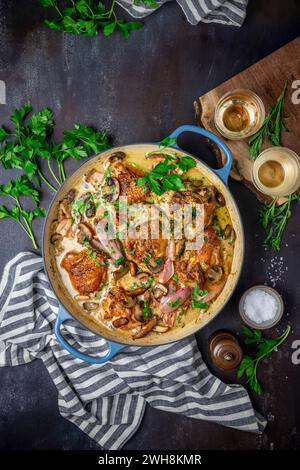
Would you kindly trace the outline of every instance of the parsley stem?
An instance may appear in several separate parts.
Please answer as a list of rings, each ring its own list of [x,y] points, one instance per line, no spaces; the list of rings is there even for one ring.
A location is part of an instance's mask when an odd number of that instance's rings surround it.
[[[48,165],[49,170],[52,176],[59,186],[61,185],[61,181],[59,181],[59,180],[56,176],[51,166],[50,159],[47,159]]]
[[[61,169],[63,180],[64,182],[66,179],[66,178],[64,166],[63,162],[61,162]]]
[[[283,333],[278,339],[278,341],[271,349],[257,357],[254,362],[255,362],[254,371],[256,377],[257,372],[257,368],[260,361],[261,360],[266,356],[273,352],[275,348],[278,348],[286,339],[290,333],[291,329],[291,327],[289,324],[286,329]]]
[[[23,230],[24,230],[28,237],[30,237],[30,233],[28,232],[26,228],[22,223],[20,220],[16,219],[15,219],[12,217],[13,220],[16,220]]]
[[[37,170],[39,177],[40,175],[40,177],[48,186],[49,187],[55,192],[57,192],[57,188],[55,188],[43,174],[40,169]]]
[[[16,196],[12,196],[16,203],[20,211],[20,213],[27,229],[27,231],[19,219],[19,222],[20,224],[24,229],[29,237],[32,241],[34,248],[37,249],[37,245],[35,237],[31,227],[31,225],[24,216],[23,214],[22,216],[22,208],[18,197]]]
[[[29,235],[30,239],[31,238],[34,248],[37,249],[37,244],[35,238],[35,237],[32,230],[31,225],[23,215],[22,214],[22,218],[28,231]],[[21,215],[22,213],[22,208],[19,200],[18,197],[15,197],[16,202],[20,210]]]

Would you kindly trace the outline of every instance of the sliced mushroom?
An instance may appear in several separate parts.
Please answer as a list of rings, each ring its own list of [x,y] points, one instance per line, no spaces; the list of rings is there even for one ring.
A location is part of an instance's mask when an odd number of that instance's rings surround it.
[[[113,276],[114,280],[118,280],[122,278],[124,275],[128,273],[129,269],[129,267],[127,266],[120,266],[118,269],[113,272]]]
[[[199,188],[203,187],[203,181],[201,180],[192,180],[194,181],[190,181],[190,185],[193,187],[198,189]]]
[[[95,189],[98,189],[104,178],[104,174],[98,171],[94,168],[91,169],[91,170],[87,172],[84,178],[87,183],[92,185]]]
[[[71,218],[71,214],[70,205],[69,201],[66,198],[62,200],[59,205],[59,220],[61,220],[67,218]]]
[[[58,241],[62,241],[63,238],[61,234],[57,233],[55,233],[51,235],[50,240],[52,244],[56,244]]]
[[[222,278],[223,274],[223,269],[221,266],[217,265],[215,265],[208,269],[205,274],[206,278],[213,283],[219,282]]]
[[[224,231],[224,238],[227,239],[232,242],[235,241],[236,237],[236,235],[235,231],[231,225],[229,224],[227,224]]]
[[[129,262],[128,263],[129,269],[131,276],[135,276],[136,274],[137,268],[135,263],[131,261]]]
[[[207,186],[209,187],[205,187],[199,190],[197,194],[198,194],[201,199],[202,202],[205,203],[209,203],[213,201],[215,197],[215,188],[211,186]]]
[[[147,282],[149,279],[149,274],[145,272],[141,272],[137,274],[136,277],[139,281],[143,283],[147,283]]]
[[[153,273],[153,274],[158,273],[162,271],[164,267],[164,263],[161,262],[161,259],[158,260],[160,261],[154,259],[150,259],[148,263],[147,264],[148,269]]]
[[[74,296],[74,300],[81,301],[85,300],[89,300],[90,297],[88,295],[84,295],[78,294]]]
[[[156,326],[157,322],[157,318],[155,317],[153,317],[150,321],[143,326],[140,331],[133,336],[133,339],[137,339],[141,338],[145,336]]]
[[[120,192],[120,184],[117,178],[113,177],[108,177],[106,180],[104,185],[102,185],[101,190],[102,197],[107,201],[110,202],[114,202],[119,198]]]
[[[158,300],[159,299],[162,297],[167,295],[168,293],[168,288],[164,285],[160,283],[156,283],[153,287],[153,294],[154,298]]]
[[[127,295],[131,297],[136,297],[143,294],[150,286],[148,285],[144,285],[146,286],[140,286],[132,290],[130,290],[126,291]]]
[[[112,325],[116,328],[120,328],[120,327],[125,325],[129,322],[128,318],[124,317],[121,317],[117,319],[112,322]]]
[[[88,311],[91,311],[97,309],[99,306],[100,305],[96,302],[88,301],[90,302],[84,302],[83,304],[83,308]]]
[[[117,152],[113,152],[108,158],[108,160],[110,163],[114,163],[118,161],[123,160],[126,156],[126,154],[122,151],[115,151]]]
[[[69,203],[73,202],[77,193],[77,190],[75,188],[71,188],[66,195],[65,198]]]
[[[166,155],[164,153],[156,152],[149,152],[151,153],[147,153],[145,156],[146,159],[165,159]]]
[[[222,193],[218,191],[216,194],[216,199],[219,205],[224,206],[225,206],[226,202],[224,197]]]
[[[84,244],[84,242],[88,241],[92,241],[91,240],[93,236],[93,232],[91,228],[87,225],[85,223],[82,223],[78,224],[77,240],[80,244]]]
[[[169,329],[169,327],[165,325],[155,325],[152,330],[153,331],[159,333],[164,333],[168,331]]]
[[[72,219],[70,218],[64,218],[66,219],[62,219],[58,224],[56,228],[56,232],[60,234],[63,237],[67,235],[72,226]]]
[[[126,299],[122,299],[120,302],[123,306],[127,308],[131,308],[135,306],[136,302],[136,300],[130,296],[129,296],[127,291],[126,290],[127,297]]]
[[[85,212],[85,214],[87,218],[91,218],[95,216],[96,212],[96,208],[94,202],[92,201],[90,201],[88,206]]]
[[[144,317],[142,308],[143,302],[138,302],[135,306],[135,307],[133,311],[133,315],[135,320],[141,323],[145,323],[145,317]]]

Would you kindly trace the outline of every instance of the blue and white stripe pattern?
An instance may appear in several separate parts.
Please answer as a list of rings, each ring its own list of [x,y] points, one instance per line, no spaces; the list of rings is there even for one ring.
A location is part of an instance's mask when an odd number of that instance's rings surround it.
[[[13,366],[30,362],[37,358],[43,361],[58,391],[58,404],[61,415],[75,424],[105,449],[119,449],[137,430],[142,419],[147,403],[158,409],[177,413],[190,417],[210,421],[241,430],[261,433],[267,422],[253,410],[248,394],[242,386],[225,384],[211,374],[204,363],[194,338],[188,338],[173,344],[148,348],[136,347],[127,347],[109,362],[102,365],[91,365],[74,358],[57,343],[53,333],[53,327],[58,309],[58,303],[51,289],[43,268],[42,258],[26,251],[18,255],[6,265],[0,287],[0,366]],[[100,354],[105,351],[105,342],[73,321],[67,327],[67,334],[92,353]]]
[[[241,26],[245,19],[248,0],[176,0],[182,9],[186,17],[191,24],[194,25],[198,24],[200,21],[208,23],[212,22],[235,26]],[[173,0],[165,0],[157,1],[157,8],[152,8],[142,1],[128,0],[117,0],[117,3],[125,9],[128,13],[136,18],[142,18],[147,16],[152,13],[158,8],[164,4]]]

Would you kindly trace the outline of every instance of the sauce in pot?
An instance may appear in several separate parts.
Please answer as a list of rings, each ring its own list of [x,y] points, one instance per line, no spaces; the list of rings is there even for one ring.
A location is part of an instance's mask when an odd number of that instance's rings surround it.
[[[235,234],[224,196],[218,190],[204,175],[193,158],[179,155],[171,149],[145,154],[133,149],[131,153],[116,152],[97,163],[67,195],[60,203],[57,218],[53,224],[51,238],[62,283],[87,316],[109,329],[117,329],[121,334],[137,339],[147,335],[161,335],[171,330],[181,328],[188,324],[203,322],[210,314],[212,306],[222,291],[231,272],[235,241]],[[189,247],[189,240],[185,231],[180,238],[175,230],[175,212],[165,212],[166,208],[175,206],[183,211],[188,205],[191,209],[189,222],[195,225],[198,208],[202,211],[202,243],[198,246]],[[147,237],[135,238],[128,228],[138,220],[135,234],[145,229],[145,222],[150,212],[159,229],[157,236],[148,237],[150,228],[146,227]],[[164,237],[162,227],[170,227],[168,236]],[[111,237],[111,225],[115,221],[116,231]],[[195,236],[200,232],[201,225],[197,225]],[[127,219],[123,222],[123,215],[126,211]],[[188,224],[184,218],[185,229]],[[162,211],[156,207],[165,207]]]

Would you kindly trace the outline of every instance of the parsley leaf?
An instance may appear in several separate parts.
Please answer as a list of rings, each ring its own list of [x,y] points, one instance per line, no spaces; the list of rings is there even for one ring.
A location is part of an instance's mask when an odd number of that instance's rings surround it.
[[[76,124],[73,129],[63,132],[63,140],[59,143],[50,143],[50,137],[54,129],[53,113],[47,108],[29,115],[32,111],[31,105],[27,103],[12,113],[11,120],[15,126],[14,132],[9,132],[1,126],[0,131],[0,161],[5,169],[16,169],[23,170],[29,179],[33,179],[39,187],[42,181],[50,187],[53,191],[66,179],[64,167],[65,160],[70,157],[79,160],[101,152],[109,147],[108,137],[106,131],[98,132],[90,127],[80,124]],[[51,175],[55,183],[53,185],[41,170],[39,160],[41,158],[47,160],[48,168]],[[59,175],[57,175],[52,166],[52,158],[56,161]]]
[[[159,142],[159,148],[163,149],[164,148],[168,147],[173,146],[175,145],[177,141],[176,137],[172,137],[168,136],[167,137],[163,139],[163,140]]]
[[[257,347],[257,351],[254,357],[247,355],[244,356],[237,372],[237,377],[240,378],[246,375],[246,377],[251,389],[257,394],[261,394],[263,390],[257,376],[257,369],[260,362],[263,359],[271,356],[275,348],[279,347],[286,339],[290,333],[291,329],[289,324],[283,333],[283,334],[276,338],[267,339],[263,337],[261,330],[253,330],[244,325],[243,327],[243,331],[246,337],[245,344],[255,344]]]
[[[177,191],[178,190],[185,189],[185,185],[182,176],[173,171],[180,167],[180,161],[184,158],[191,158],[189,157],[184,157],[177,162],[177,158],[171,155],[166,155],[164,160],[155,165],[153,169],[144,176],[136,179],[136,185],[141,186],[148,186],[151,191],[160,196],[164,193],[169,190]],[[183,162],[183,168],[180,169],[191,167],[191,162],[187,161]]]
[[[34,248],[37,248],[36,240],[33,232],[32,225],[33,220],[37,217],[43,217],[46,215],[46,211],[39,207],[39,193],[26,175],[22,175],[15,180],[12,180],[5,185],[0,183],[0,195],[9,197],[13,200],[15,204],[9,207],[0,204],[0,219],[11,218],[17,221],[20,226],[32,241]],[[31,197],[37,206],[32,210],[25,210],[22,205],[20,197]]]
[[[116,1],[112,0],[110,7],[106,7],[103,2],[91,0],[71,0],[67,1],[51,0],[40,0],[40,4],[44,7],[53,9],[56,12],[57,16],[51,20],[46,19],[44,23],[54,30],[58,30],[69,33],[91,37],[96,35],[101,31],[105,37],[112,35],[116,30],[120,31],[123,37],[128,38],[131,31],[139,29],[144,25],[140,22],[136,21],[127,21],[118,17],[115,11]],[[145,0],[147,4],[153,3],[154,0]]]
[[[205,310],[208,309],[209,306],[208,305],[203,299],[208,292],[209,291],[203,290],[197,285],[193,287],[192,294],[192,300],[193,300],[192,304],[192,308],[205,309]]]

